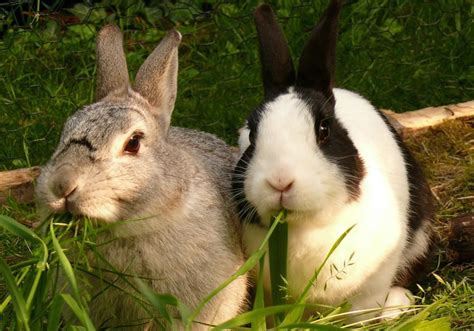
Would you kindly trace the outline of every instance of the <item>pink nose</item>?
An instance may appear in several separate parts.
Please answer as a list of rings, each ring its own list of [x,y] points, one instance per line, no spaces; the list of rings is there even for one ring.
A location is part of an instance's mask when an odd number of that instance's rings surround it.
[[[279,179],[271,180],[267,180],[267,182],[271,188],[272,187],[275,191],[283,192],[281,193],[286,192],[290,190],[292,188],[294,181],[293,179],[285,179],[277,178]]]

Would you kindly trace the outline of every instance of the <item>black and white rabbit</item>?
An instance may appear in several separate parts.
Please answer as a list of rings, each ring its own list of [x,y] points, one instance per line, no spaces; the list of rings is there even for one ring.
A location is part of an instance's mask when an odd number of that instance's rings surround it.
[[[43,168],[37,184],[38,206],[46,213],[67,211],[73,214],[91,217],[99,223],[115,224],[109,231],[102,231],[97,239],[97,250],[118,272],[139,277],[146,277],[148,286],[157,293],[170,293],[193,309],[214,289],[235,272],[244,262],[237,216],[233,210],[229,195],[234,158],[230,149],[224,142],[211,134],[183,128],[169,127],[177,91],[178,51],[181,35],[175,31],[169,32],[139,69],[134,85],[130,84],[123,46],[122,35],[118,27],[109,24],[100,31],[97,40],[97,101],[75,112],[66,122],[58,147],[48,163]],[[90,314],[97,327],[115,327],[147,322],[159,314],[149,314],[141,302],[125,292],[133,292],[130,286],[115,275],[103,272],[104,277],[112,286],[91,277],[91,281],[99,295],[90,303]],[[246,276],[242,276],[223,290],[206,305],[197,320],[209,324],[220,323],[237,315],[246,306],[247,284]],[[92,257],[90,264],[110,269],[108,264]],[[208,329],[207,325],[195,324],[192,329]]]
[[[258,247],[267,231],[272,214],[283,208],[288,211],[288,251],[287,268],[288,294],[296,299],[340,235],[351,226],[356,225],[332,255],[310,291],[309,302],[336,305],[348,300],[354,311],[367,308],[403,306],[411,303],[408,287],[416,273],[424,265],[431,241],[433,208],[431,192],[418,165],[384,116],[365,99],[353,92],[333,87],[334,81],[337,24],[342,1],[333,0],[312,32],[301,56],[297,73],[294,69],[287,43],[270,6],[264,4],[256,9],[255,18],[259,41],[265,99],[249,116],[239,138],[241,157],[234,171],[233,184],[234,198],[244,225],[244,245],[247,252],[252,252]],[[402,309],[386,309],[378,313],[387,318],[397,316]],[[271,286],[267,269],[264,275],[266,290]]]

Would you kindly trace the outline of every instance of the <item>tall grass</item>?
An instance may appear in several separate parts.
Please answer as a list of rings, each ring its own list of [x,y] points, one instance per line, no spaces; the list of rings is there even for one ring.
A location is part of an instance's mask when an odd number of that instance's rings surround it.
[[[84,253],[91,249],[90,220],[80,220],[50,219],[47,224],[48,231],[41,235],[6,216],[0,216],[0,227],[21,238],[31,245],[31,258],[10,266],[0,257],[0,271],[7,286],[8,294],[0,305],[0,314],[2,314],[2,327],[11,330],[57,330],[67,328],[82,328],[88,330],[96,330],[89,316],[89,303],[93,307],[93,298],[82,286],[91,274],[100,277],[100,273],[96,273],[83,264],[87,257]],[[273,306],[263,305],[263,280],[260,276],[256,285],[257,291],[253,309],[214,327],[217,330],[250,328],[256,330],[267,330],[267,317],[272,319],[276,329],[293,329],[297,328],[321,330],[340,330],[349,315],[360,314],[375,311],[349,312],[347,304],[342,304],[337,307],[325,307],[325,312],[316,317],[305,318],[303,312],[316,308],[320,311],[322,306],[307,303],[307,293],[317,280],[319,273],[329,258],[352,228],[343,233],[331,248],[322,264],[318,267],[300,296],[294,302],[285,302],[280,293],[273,291]],[[280,241],[287,233],[285,226],[278,230],[285,222],[283,210],[276,216],[260,246],[234,274],[206,297],[197,307],[187,307],[177,299],[168,294],[153,293],[146,283],[146,279],[129,277],[137,286],[136,301],[143,300],[153,312],[148,320],[141,322],[147,325],[153,320],[156,326],[165,329],[176,328],[176,317],[170,313],[169,307],[175,307],[186,330],[192,330],[201,309],[220,291],[238,277],[250,271],[263,262],[266,254],[270,254],[269,261],[273,261],[275,255],[279,257],[286,254],[287,246]],[[420,305],[406,308],[415,313],[390,324],[372,323],[364,329],[386,327],[395,330],[413,330],[429,326],[441,330],[449,330],[449,320],[445,317],[428,320],[429,315],[443,304],[446,298],[442,298],[429,305]],[[280,286],[281,273],[286,267],[270,269],[278,274],[272,278],[272,286]],[[278,240],[278,249],[268,250],[268,244]],[[130,295],[125,290],[123,295]]]

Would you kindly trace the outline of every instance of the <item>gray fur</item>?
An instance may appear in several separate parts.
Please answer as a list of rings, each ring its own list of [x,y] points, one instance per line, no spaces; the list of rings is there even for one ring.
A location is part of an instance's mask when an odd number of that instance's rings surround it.
[[[114,97],[116,89],[110,88],[113,98],[106,95],[100,102],[87,106],[73,114],[66,122],[59,145],[38,180],[37,193],[39,207],[46,213],[67,211],[96,219],[98,223],[110,223],[115,225],[97,238],[99,252],[120,272],[153,279],[147,283],[157,293],[170,293],[193,309],[202,299],[238,269],[244,261],[240,240],[240,229],[229,199],[231,173],[234,163],[232,152],[226,144],[213,135],[188,129],[171,127],[160,113],[171,114],[172,108],[158,106],[130,88],[123,99]],[[96,325],[120,325],[142,319],[146,322],[152,317],[132,297],[117,289],[110,288],[91,301],[90,312]],[[234,317],[245,307],[247,278],[242,276],[221,292],[207,305],[198,318],[202,322],[215,324]],[[171,96],[176,94],[176,73],[177,64],[161,67],[164,71],[156,83],[163,91],[149,95]],[[136,156],[121,153],[129,137],[136,131],[143,133],[140,151]],[[104,273],[104,279],[133,294],[133,289],[114,274]],[[163,49],[161,44],[147,61],[145,72],[152,72],[153,63],[162,61]],[[179,40],[170,46],[168,33],[166,44],[175,62]],[[99,293],[105,284],[91,277],[92,290]],[[90,262],[97,267],[110,268],[90,253]],[[194,329],[205,328],[197,324]],[[132,276],[128,281],[135,283]]]
[[[97,76],[96,101],[114,93],[117,97],[124,98],[127,94],[129,83],[128,71],[123,46],[123,38],[120,29],[114,25],[107,25],[101,29],[98,35],[96,46],[97,68]]]
[[[178,62],[177,49],[181,39],[181,35],[176,31],[170,31],[143,64],[140,68],[137,74],[134,86],[135,90],[148,100],[148,102],[152,105],[154,110],[159,113],[165,126],[169,126],[171,116],[176,98]]]

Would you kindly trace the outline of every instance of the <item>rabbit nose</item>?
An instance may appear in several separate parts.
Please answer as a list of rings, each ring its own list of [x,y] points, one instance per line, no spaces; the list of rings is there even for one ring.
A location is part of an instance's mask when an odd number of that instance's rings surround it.
[[[288,192],[292,187],[294,182],[294,179],[288,179],[276,178],[278,179],[270,180],[267,179],[267,182],[271,188],[272,188],[276,191],[284,193],[284,192]]]
[[[66,198],[72,194],[77,188],[77,186],[76,179],[72,177],[66,173],[62,171],[62,172],[57,173],[52,183],[52,191],[55,195],[56,196],[60,198]]]

